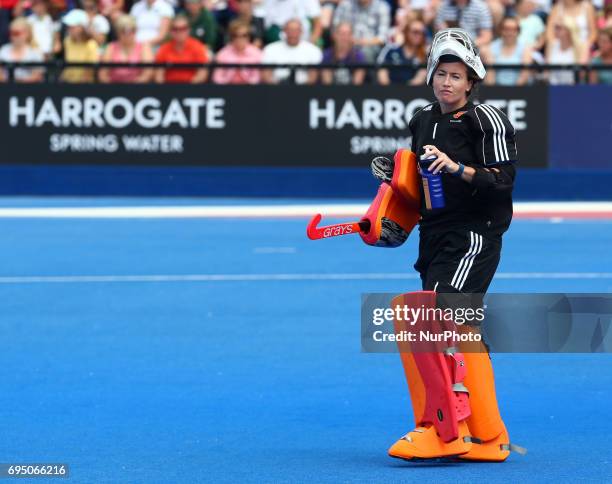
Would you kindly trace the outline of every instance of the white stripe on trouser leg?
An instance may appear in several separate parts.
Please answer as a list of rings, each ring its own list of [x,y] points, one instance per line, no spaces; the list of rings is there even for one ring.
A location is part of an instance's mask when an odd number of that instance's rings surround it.
[[[465,269],[458,282],[459,286],[457,289],[462,290],[463,287],[468,276],[472,266],[475,258],[482,250],[483,243],[481,235],[475,234],[477,245],[476,243],[477,248],[476,252],[471,256],[467,264]]]
[[[470,246],[468,250],[461,260],[459,264],[451,282],[451,286],[457,288],[457,280],[463,269],[467,260],[475,249],[475,240],[474,233],[470,230]]]

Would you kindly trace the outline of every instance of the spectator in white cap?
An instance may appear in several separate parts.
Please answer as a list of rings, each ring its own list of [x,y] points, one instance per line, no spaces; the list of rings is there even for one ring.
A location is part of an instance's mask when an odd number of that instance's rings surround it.
[[[64,60],[67,62],[77,62],[94,63],[99,60],[98,45],[90,36],[88,32],[89,18],[86,12],[80,9],[73,9],[61,20],[68,27],[68,32],[64,40]],[[93,69],[87,68],[76,67],[65,69],[62,74],[62,80],[66,82],[76,83],[93,82],[94,78],[94,74]]]
[[[109,21],[104,16],[99,13],[96,0],[80,0],[80,2],[89,19],[88,30],[89,35],[101,46],[105,45],[110,29]]]

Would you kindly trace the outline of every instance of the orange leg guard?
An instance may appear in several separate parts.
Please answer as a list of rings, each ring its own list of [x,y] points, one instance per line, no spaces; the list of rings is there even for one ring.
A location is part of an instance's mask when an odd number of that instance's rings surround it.
[[[469,452],[460,457],[471,460],[496,461],[504,461],[510,454],[510,446],[509,436],[500,414],[496,395],[493,370],[489,354],[485,352],[464,354],[468,370],[464,382],[470,393],[470,400],[471,414],[467,420],[473,444]]]
[[[411,346],[400,343],[401,357],[410,391],[417,428],[397,441],[388,451],[391,456],[407,459],[416,458],[434,458],[461,455],[467,453],[472,446],[466,419],[470,412],[464,387],[461,383],[464,378],[464,367],[463,356],[444,345]],[[415,308],[435,308],[436,293],[423,291],[416,293],[405,294],[393,300],[393,304]],[[438,327],[438,321],[418,321],[414,329],[418,332],[421,328]],[[406,328],[406,323],[395,321],[396,332]]]
[[[403,342],[399,343],[400,355],[409,389],[417,428],[397,441],[388,451],[391,456],[405,459],[455,456],[467,460],[499,462],[506,460],[512,450],[522,454],[526,454],[526,449],[510,444],[508,433],[500,414],[497,402],[493,370],[490,357],[484,344],[472,342],[459,344],[460,353],[454,355],[458,361],[463,360],[465,373],[454,371],[455,381],[462,381],[469,392],[469,407],[467,415],[461,405],[462,399],[453,400],[460,405],[456,407],[457,436],[454,440],[442,439],[442,433],[432,423],[431,413],[427,410],[436,399],[437,388],[441,385],[431,387],[431,381],[424,382],[431,370],[420,364],[419,355],[411,352],[410,343]],[[392,307],[410,300],[409,295],[403,295],[393,300]],[[478,332],[478,328],[459,326],[459,332]],[[416,300],[422,303],[422,297],[428,298],[428,292],[423,292]],[[403,327],[395,321],[396,332]]]

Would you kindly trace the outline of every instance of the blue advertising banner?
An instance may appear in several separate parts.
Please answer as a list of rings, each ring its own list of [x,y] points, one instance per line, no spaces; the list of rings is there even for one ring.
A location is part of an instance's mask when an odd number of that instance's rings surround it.
[[[549,93],[549,107],[550,111],[549,120],[549,163],[552,168],[574,169],[578,168],[583,169],[588,168],[606,170],[612,169],[612,155],[610,151],[610,144],[612,140],[612,86],[551,86]]]

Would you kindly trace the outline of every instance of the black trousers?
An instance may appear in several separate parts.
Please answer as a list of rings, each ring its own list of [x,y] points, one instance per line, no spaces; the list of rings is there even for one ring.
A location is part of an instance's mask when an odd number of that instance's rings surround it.
[[[492,237],[483,235],[470,230],[452,230],[447,232],[432,234],[420,234],[419,255],[414,267],[420,273],[423,290],[434,290],[439,293],[486,293],[496,271],[499,263],[502,244],[501,237]]]

